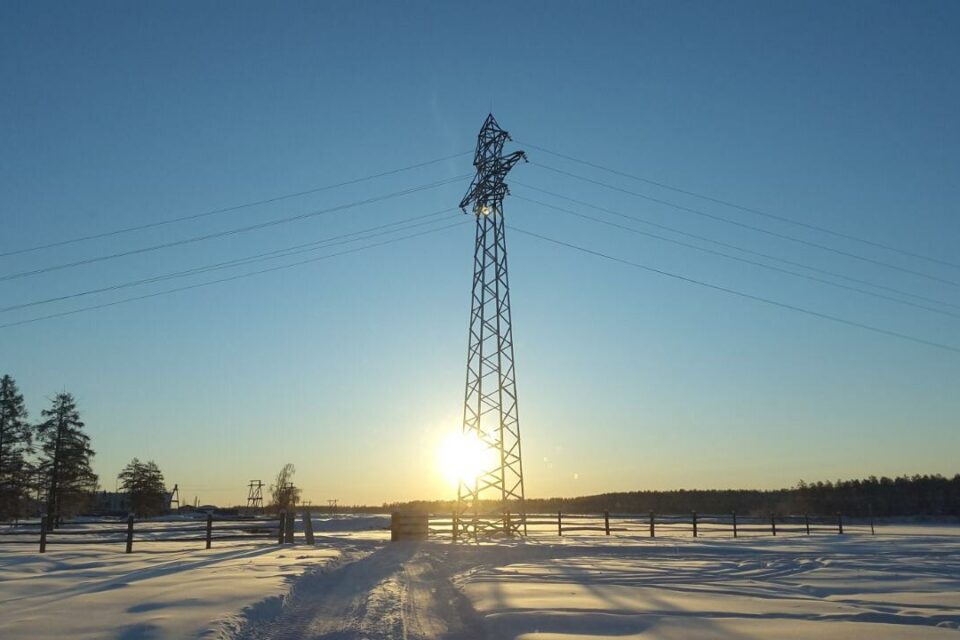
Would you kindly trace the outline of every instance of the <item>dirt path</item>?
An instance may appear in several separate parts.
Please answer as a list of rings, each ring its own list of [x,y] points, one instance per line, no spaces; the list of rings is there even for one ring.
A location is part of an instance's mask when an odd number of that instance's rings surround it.
[[[450,583],[442,551],[429,544],[391,543],[371,553],[347,553],[341,563],[331,570],[305,576],[297,582],[281,614],[270,621],[252,622],[238,637],[245,640],[478,640],[483,637],[481,629],[467,602]]]

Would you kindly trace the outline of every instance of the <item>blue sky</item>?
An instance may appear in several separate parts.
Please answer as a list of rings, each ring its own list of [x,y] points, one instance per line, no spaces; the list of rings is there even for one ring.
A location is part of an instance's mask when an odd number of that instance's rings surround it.
[[[953,3],[482,3],[95,3],[5,2],[0,10],[0,253],[301,191],[470,150],[490,109],[519,144],[526,142],[678,187],[957,263],[960,126],[958,92],[960,7]],[[473,228],[464,226],[275,273],[0,330],[0,370],[16,376],[35,418],[51,395],[66,388],[77,396],[98,454],[95,465],[106,487],[131,457],[153,458],[189,500],[241,502],[248,479],[268,480],[284,462],[294,462],[307,499],[372,502],[452,495],[439,479],[434,447],[461,417]],[[957,471],[960,354],[869,333],[647,273],[512,233],[508,240],[528,496],[545,496],[643,488],[788,486],[804,479]],[[527,147],[532,163],[513,170],[514,195],[550,201],[519,182],[693,233],[956,305],[960,287],[764,235],[553,173],[539,163],[957,283],[960,270],[817,233],[571,163]],[[791,277],[577,219],[514,197],[504,205],[509,224],[696,279],[941,343],[960,346],[959,319]],[[342,234],[457,205],[465,181],[267,229],[0,283],[4,306],[209,264]],[[0,274],[16,273],[348,203],[472,172],[467,155],[377,180],[106,239],[0,258]],[[1,314],[9,322],[211,279],[205,275]]]

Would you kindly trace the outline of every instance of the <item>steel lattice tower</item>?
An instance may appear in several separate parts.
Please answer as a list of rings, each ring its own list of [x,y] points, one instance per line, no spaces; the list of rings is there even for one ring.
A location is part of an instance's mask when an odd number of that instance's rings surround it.
[[[263,508],[263,500],[262,493],[263,483],[259,480],[250,480],[248,488],[247,511],[253,511],[262,512]]]
[[[454,534],[458,538],[526,534],[524,492],[514,359],[505,232],[502,203],[508,191],[504,178],[513,166],[526,157],[522,150],[503,156],[503,147],[510,138],[490,113],[479,132],[474,162],[477,174],[459,207],[476,218],[476,233],[463,428],[463,433],[475,435],[497,458],[474,482],[459,482]]]

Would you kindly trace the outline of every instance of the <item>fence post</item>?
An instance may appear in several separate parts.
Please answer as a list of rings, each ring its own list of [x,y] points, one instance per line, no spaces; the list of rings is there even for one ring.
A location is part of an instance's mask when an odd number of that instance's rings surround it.
[[[649,516],[649,536],[654,539],[655,536],[655,515],[653,511],[650,511]]]
[[[770,516],[771,526],[772,535],[775,536],[777,535],[776,525],[775,514],[771,512]]]
[[[279,512],[278,529],[278,537],[277,544],[283,544],[284,540],[284,533],[286,518],[286,513],[283,509]]]
[[[692,515],[693,537],[696,538],[698,537],[698,530],[697,515],[696,511],[692,511]]]
[[[47,525],[47,517],[43,515],[41,519],[40,530],[40,534],[39,553],[45,553],[46,547]]]
[[[735,511],[732,511],[733,538],[737,538],[738,536],[737,520],[737,516]]]
[[[132,551],[133,540],[134,524],[134,515],[129,513],[127,521],[126,544],[126,553],[131,553]]]
[[[562,536],[562,514],[559,510],[558,513],[557,520],[558,532],[558,536]]]
[[[451,519],[452,527],[452,539],[455,543],[458,539],[458,516],[456,510],[452,514],[452,521]]]
[[[838,518],[838,535],[842,535],[844,533],[843,528],[843,524],[842,515],[843,514],[838,512],[837,516]]]
[[[609,536],[610,534],[609,515],[609,511],[605,511],[604,513],[604,517],[605,535]]]
[[[285,531],[285,538],[284,542],[288,544],[294,544],[294,535],[295,513],[294,511],[289,511],[286,516]]]
[[[805,517],[805,521],[806,535],[809,536],[810,534],[810,525],[808,513],[803,516]]]
[[[314,545],[314,534],[312,526],[312,520],[311,513],[309,508],[305,508],[302,515],[304,527],[305,544]]]
[[[212,532],[213,514],[208,512],[206,522],[206,540],[205,538],[206,549],[210,549],[212,541]]]

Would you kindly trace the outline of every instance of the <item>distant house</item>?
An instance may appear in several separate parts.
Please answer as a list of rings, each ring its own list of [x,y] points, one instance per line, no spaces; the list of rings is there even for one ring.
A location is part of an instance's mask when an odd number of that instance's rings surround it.
[[[92,507],[92,511],[94,515],[102,515],[125,516],[131,511],[129,496],[126,492],[117,492],[101,491],[97,492]],[[172,492],[167,492],[164,494],[165,500],[165,511],[170,512],[170,504],[172,497]]]
[[[130,510],[129,494],[122,492],[115,492],[101,491],[97,493],[93,502],[92,509],[94,515],[126,515]]]

